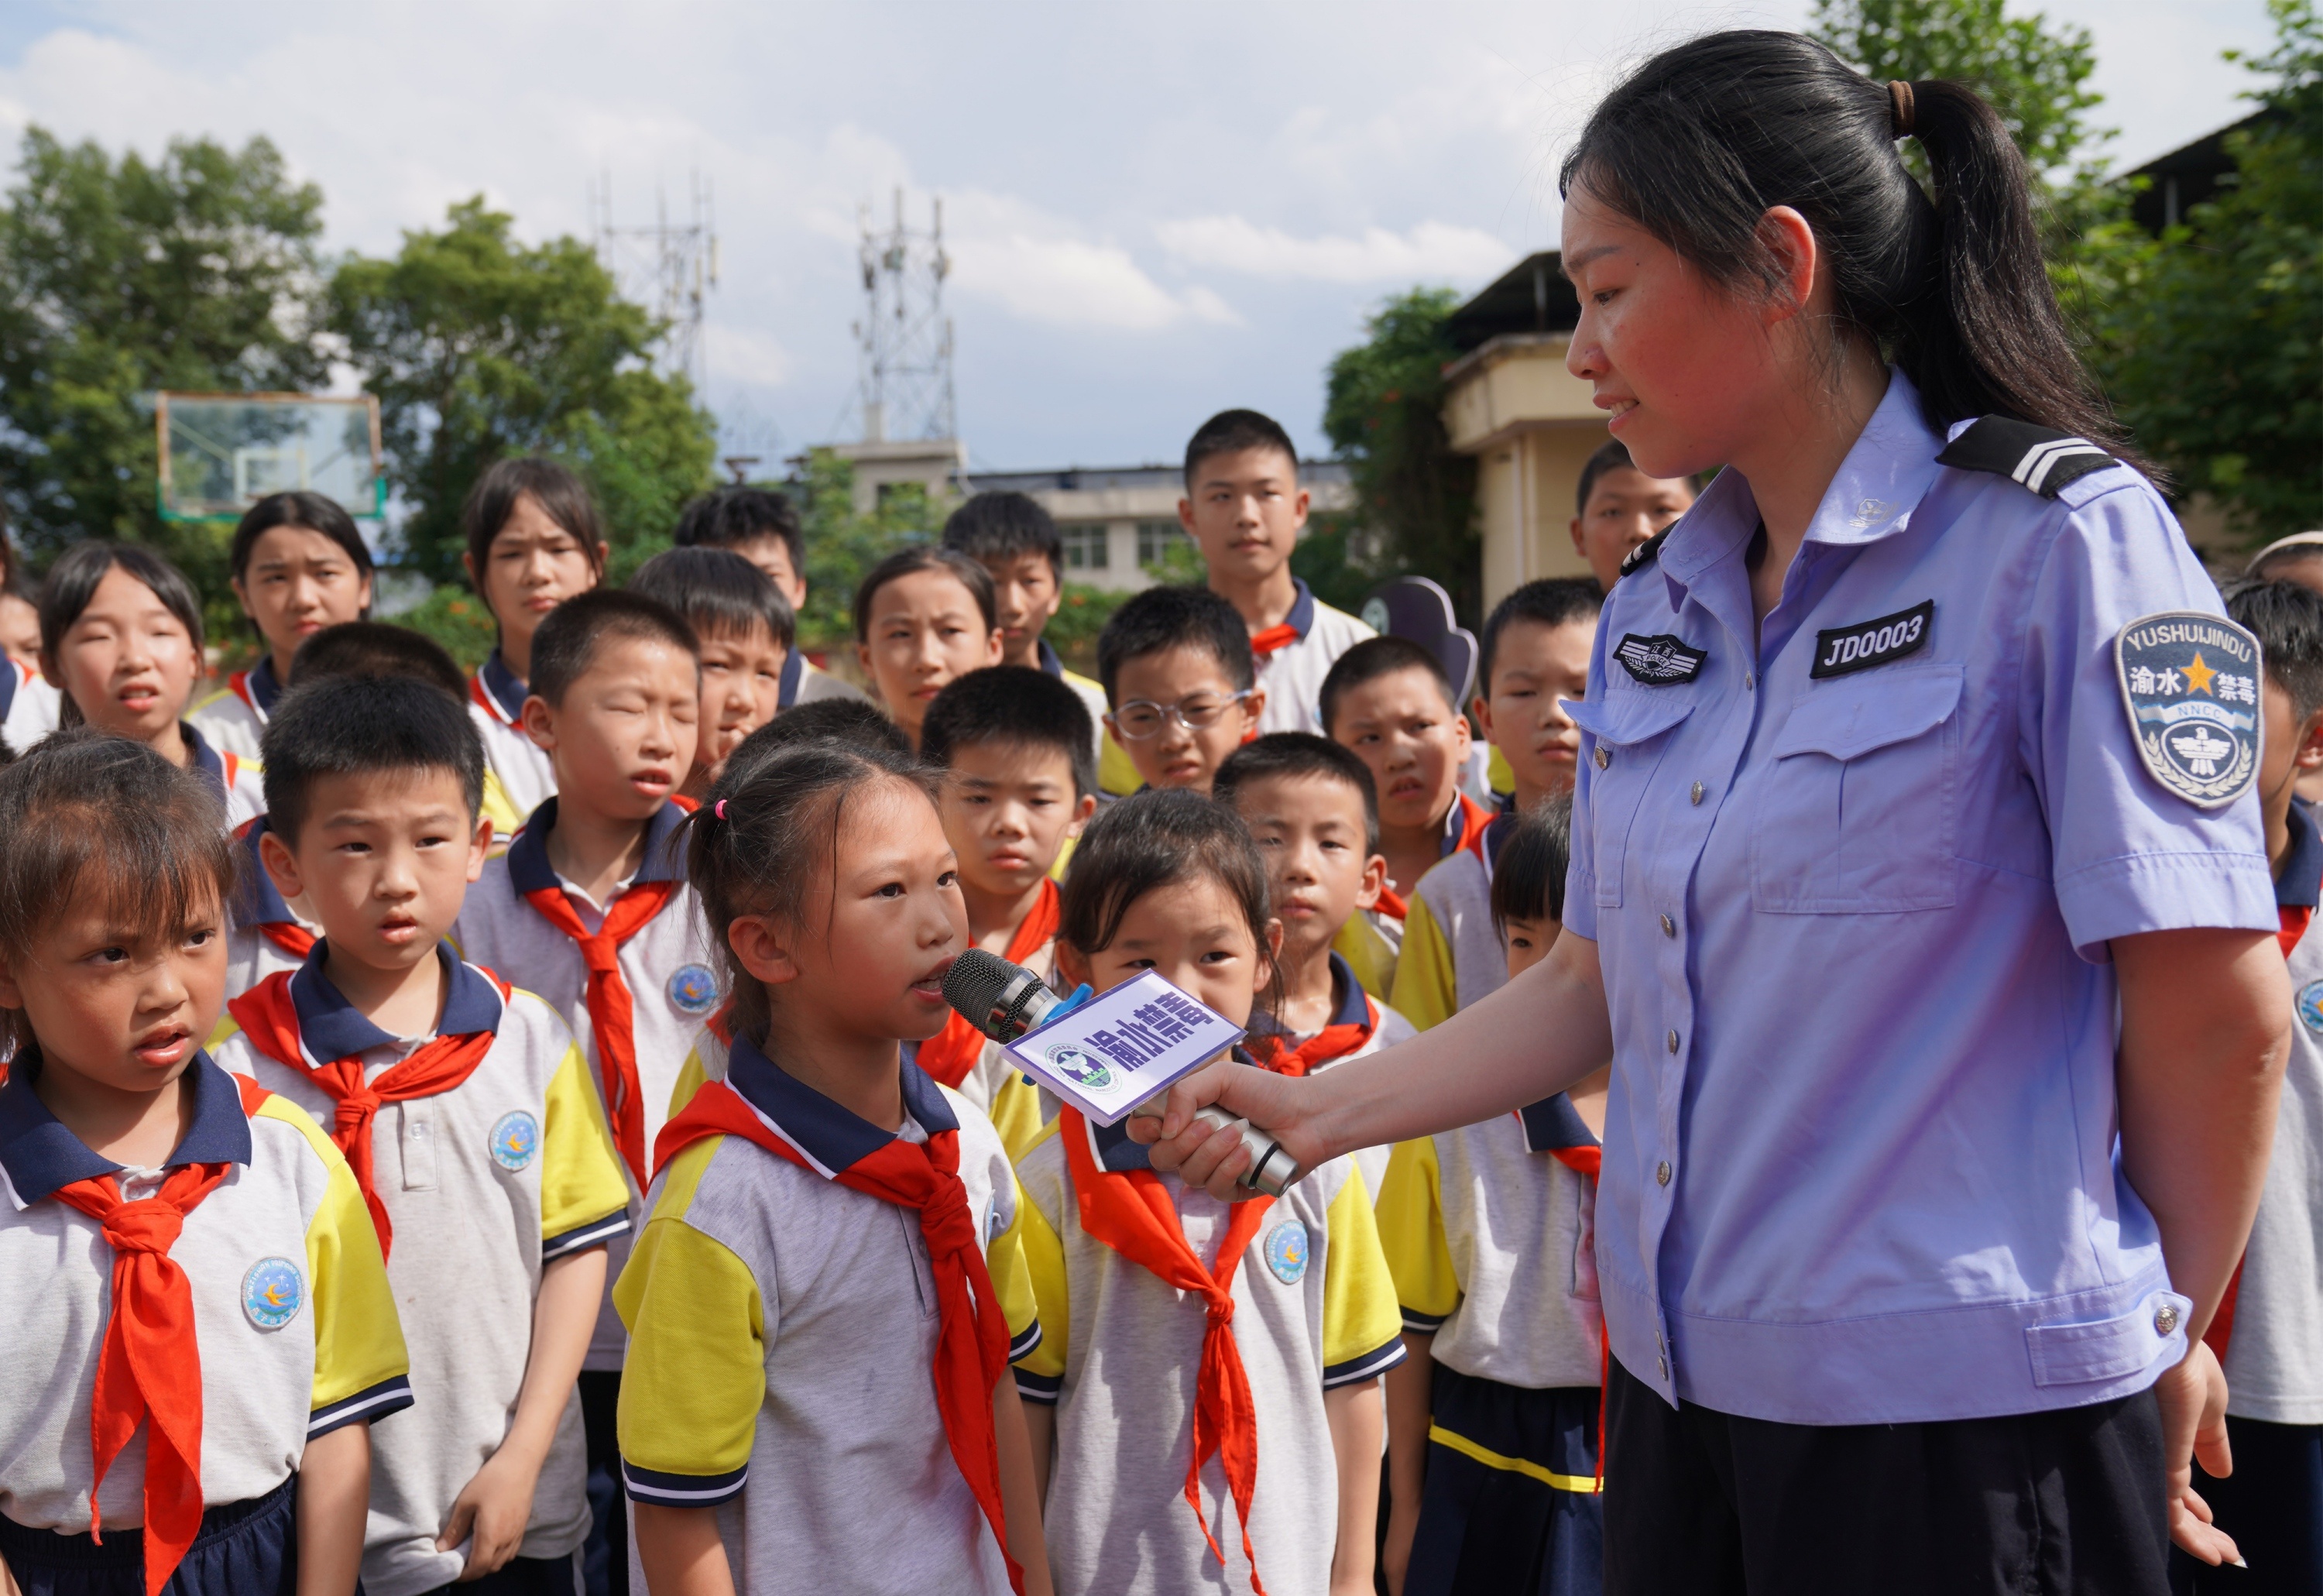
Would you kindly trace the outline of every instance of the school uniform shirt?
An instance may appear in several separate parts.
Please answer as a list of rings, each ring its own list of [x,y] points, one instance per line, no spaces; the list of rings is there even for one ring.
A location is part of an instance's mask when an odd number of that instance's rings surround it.
[[[1333,950],[1347,960],[1366,990],[1384,1001],[1392,1002],[1397,963],[1400,959],[1409,914],[1409,900],[1391,890],[1384,890],[1376,907],[1353,915],[1334,939]],[[1444,819],[1438,861],[1474,843],[1498,810],[1469,797],[1464,790],[1456,794]]]
[[[615,1296],[632,1338],[620,1395],[619,1432],[624,1482],[633,1501],[713,1509],[738,1591],[787,1590],[810,1571],[817,1587],[850,1592],[1008,1591],[1003,1553],[952,1454],[936,1404],[932,1370],[941,1325],[933,1276],[916,1212],[839,1184],[835,1177],[894,1138],[782,1071],[745,1038],[734,1039],[725,1083],[808,1162],[799,1165],[733,1135],[695,1141],[655,1174],[648,1220]],[[1041,1335],[1017,1249],[1019,1194],[997,1133],[973,1106],[906,1062],[901,1072],[906,1141],[958,1129],[959,1173],[1010,1333],[1012,1357],[1036,1348]]]
[[[1043,1520],[1052,1573],[1060,1596],[1173,1596],[1198,1590],[1249,1591],[1253,1579],[1221,1455],[1214,1454],[1200,1469],[1201,1515],[1229,1562],[1222,1570],[1184,1496],[1207,1314],[1203,1301],[1125,1259],[1083,1230],[1060,1118],[1017,1166],[1026,1206],[1022,1246],[1044,1335],[1039,1347],[1016,1363],[1023,1398],[1056,1406],[1055,1458]],[[1333,1158],[1272,1200],[1233,1273],[1230,1332],[1247,1376],[1256,1423],[1256,1476],[1246,1533],[1269,1596],[1320,1596],[1329,1586],[1339,1491],[1324,1405],[1326,1390],[1373,1380],[1404,1359],[1394,1292],[1360,1174],[1349,1159]],[[1234,1207],[1161,1174],[1192,1251],[1212,1270]],[[1122,1131],[1082,1123],[1096,1168],[1112,1172],[1150,1169],[1145,1151]]]
[[[957,1090],[991,1120],[1012,1161],[1027,1150],[1056,1111],[1056,1100],[1030,1081],[1001,1044],[987,1038],[978,1060],[958,1085]],[[1054,988],[1058,984],[1055,969],[1055,945],[1053,938],[1021,963]]]
[[[544,1267],[628,1231],[627,1192],[601,1109],[571,1033],[549,1005],[528,991],[503,993],[488,975],[439,949],[447,988],[438,1031],[421,1037],[393,1037],[355,1009],[325,975],[327,944],[321,943],[288,985],[308,1064],[358,1058],[369,1083],[437,1036],[491,1032],[494,1039],[471,1075],[448,1091],[381,1105],[371,1129],[374,1188],[392,1230],[386,1270],[400,1309],[417,1405],[409,1421],[375,1436],[362,1581],[371,1596],[411,1596],[456,1581],[465,1552],[434,1548],[457,1496],[500,1446],[512,1421],[531,1345],[535,1303]],[[569,1394],[541,1472],[519,1556],[568,1557],[589,1530],[584,1441],[577,1390]],[[238,1029],[218,1047],[218,1061],[329,1123],[336,1101],[308,1075],[271,1059]]]
[[[1040,669],[1063,681],[1081,699],[1089,716],[1093,730],[1093,751],[1101,797],[1116,797],[1135,793],[1143,783],[1134,763],[1106,727],[1104,718],[1110,708],[1100,683],[1067,669],[1059,655],[1044,639],[1036,645]]]
[[[206,780],[223,805],[226,829],[233,832],[266,811],[261,766],[236,754],[214,748],[191,722],[180,721],[179,731],[190,758],[190,766]]]
[[[1465,841],[1427,872],[1411,895],[1392,988],[1397,1005],[1419,1030],[1428,1029],[1501,988],[1507,982],[1506,950],[1491,914],[1491,885],[1494,861],[1516,820],[1506,812],[1467,831]]]
[[[374,1421],[413,1403],[397,1307],[369,1215],[344,1158],[305,1110],[278,1095],[249,1106],[234,1078],[203,1053],[195,1057],[189,1123],[164,1168],[214,1162],[230,1166],[225,1179],[189,1211],[168,1255],[189,1283],[202,1403],[201,1487],[206,1507],[262,1499],[297,1470],[308,1441],[346,1424]],[[152,1196],[163,1171],[127,1169],[93,1152],[50,1113],[20,1068],[0,1090],[0,1298],[7,1304],[0,1338],[0,1512],[19,1525],[75,1536],[91,1528],[91,1404],[110,1311],[113,1255],[99,1223],[53,1196],[59,1188],[89,1177],[118,1176],[127,1200]],[[148,1428],[142,1422],[110,1466],[96,1500],[106,1534],[142,1524]],[[375,1446],[394,1434],[392,1425],[373,1431]]]
[[[20,756],[59,726],[62,694],[34,669],[12,657],[0,657],[0,738]]]
[[[487,779],[482,814],[493,822],[495,837],[501,847],[539,805],[556,793],[556,784],[550,756],[533,743],[521,724],[522,705],[528,694],[528,685],[512,673],[496,648],[470,680],[470,711],[482,737],[486,756]]]
[[[798,704],[832,698],[864,699],[868,696],[844,679],[815,667],[795,646],[788,651],[778,684],[778,712]]]
[[[618,884],[605,905],[596,905],[549,865],[546,843],[555,825],[556,799],[550,798],[532,815],[502,857],[487,861],[482,878],[469,889],[452,936],[464,958],[542,996],[564,1021],[583,1050],[587,1075],[603,1100],[604,1075],[587,1004],[588,969],[579,945],[534,908],[525,894],[544,889],[563,888],[586,929],[594,933],[629,889],[666,882],[675,887],[659,913],[620,946],[616,962],[632,999],[632,1035],[639,1084],[644,1151],[648,1153],[670,1113],[672,1098],[698,1030],[722,1001],[721,964],[711,947],[675,834],[684,811],[668,803],[648,822],[641,862],[632,876]],[[584,1368],[594,1371],[620,1370],[625,1338],[611,1302],[611,1287],[627,1256],[629,1236],[624,1233],[610,1243],[607,1292]],[[632,1225],[643,1224],[643,1189],[624,1169],[630,1187]]]
[[[2296,1018],[2270,1161],[2251,1236],[2232,1292],[2206,1336],[2219,1352],[2228,1380],[2227,1412],[2233,1417],[2284,1425],[2323,1426],[2323,932],[2316,925],[2315,909],[2323,876],[2323,841],[2309,807],[2294,799],[2291,815],[2293,846],[2276,883],[2278,912],[2285,922],[2302,922],[2288,956]]]
[[[204,699],[186,717],[213,747],[253,762],[260,760],[262,731],[282,689],[268,653],[248,670],[231,673],[225,687]]]
[[[241,871],[230,900],[226,931],[227,965],[226,997],[231,1001],[278,971],[298,969],[320,934],[320,928],[282,898],[260,858],[260,842],[269,830],[267,816],[261,815],[245,823],[235,835],[242,854]]]
[[[1319,708],[1321,686],[1334,662],[1354,645],[1378,634],[1361,620],[1316,599],[1305,581],[1294,577],[1295,601],[1284,622],[1253,636],[1252,639],[1257,685],[1267,696],[1256,727],[1260,734],[1292,730],[1323,734]]]
[[[1724,472],[1683,519],[1632,558],[1600,623],[1584,702],[1565,706],[1584,729],[1565,928],[1598,944],[1615,1049],[1597,1217],[1600,1280],[1613,1356],[1664,1399],[1795,1424],[1897,1424],[2035,1413],[2135,1395],[2184,1355],[2188,1299],[2171,1288],[2153,1218],[2114,1164],[2118,1004],[2110,940],[2172,928],[2278,929],[2254,779],[2259,658],[2255,640],[2221,618],[2218,594],[2152,486],[2088,444],[2000,418],[1931,430],[1910,381],[1891,372],[1888,390],[1824,493],[1774,610],[1754,623],[1747,564],[1759,517],[1744,478]]]
[[[1301,1034],[1272,1031],[1263,1016],[1253,1015],[1253,1036],[1262,1038],[1280,1037],[1282,1047],[1308,1054],[1303,1073],[1317,1076],[1354,1059],[1367,1057],[1418,1035],[1416,1028],[1400,1013],[1367,994],[1347,961],[1335,952],[1328,956],[1333,983],[1333,1011],[1321,1032]],[[1381,1191],[1390,1160],[1390,1145],[1356,1150],[1349,1154],[1363,1176],[1366,1195],[1375,1199]]]

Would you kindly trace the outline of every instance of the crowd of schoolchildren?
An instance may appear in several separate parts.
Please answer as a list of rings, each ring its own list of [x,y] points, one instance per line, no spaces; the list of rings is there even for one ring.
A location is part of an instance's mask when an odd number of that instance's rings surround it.
[[[586,491],[547,461],[491,466],[466,504],[466,570],[498,627],[498,648],[472,677],[417,632],[370,620],[372,557],[343,509],[307,492],[264,500],[232,541],[233,585],[262,651],[205,701],[202,604],[182,574],[143,547],[88,543],[0,599],[0,729],[17,755],[0,780],[0,1591],[73,1596],[280,1592],[865,1591],[1575,1592],[1598,1589],[1602,1333],[1591,1232],[1605,1074],[1504,1119],[1330,1162],[1276,1197],[1222,1206],[1033,1085],[942,999],[945,969],[969,946],[1100,991],[1152,969],[1249,1031],[1239,1061],[1296,1076],[1378,1050],[1469,1005],[1543,956],[1560,931],[1581,698],[1601,600],[1622,557],[1692,502],[1609,444],[1583,477],[1573,539],[1596,576],[1531,582],[1492,610],[1468,704],[1437,653],[1323,605],[1289,569],[1306,505],[1290,439],[1263,416],[1226,411],[1189,445],[1184,515],[1208,582],[1138,592],[1105,626],[1090,682],[1042,638],[1062,595],[1058,530],[1022,495],[984,493],[861,581],[852,617],[864,696],[797,648],[806,562],[796,517],[778,495],[730,488],[690,507],[673,541],[618,590]],[[2217,1321],[2240,1426],[2219,1516],[2273,1512],[2264,1449],[2323,1434],[2313,1192],[2323,1150],[2323,936],[2304,938],[2323,877],[2323,841],[2294,784],[2323,774],[2323,596],[2278,579],[2241,587],[2229,606],[2266,647],[2266,813],[2307,1050],[2238,1294]],[[2323,579],[2323,539],[2266,573]]]

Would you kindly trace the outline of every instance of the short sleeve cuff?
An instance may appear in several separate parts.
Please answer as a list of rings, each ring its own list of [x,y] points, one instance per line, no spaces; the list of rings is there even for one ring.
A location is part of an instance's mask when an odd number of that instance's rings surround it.
[[[605,1244],[615,1237],[629,1231],[631,1227],[626,1206],[603,1217],[553,1236],[544,1238],[541,1257],[544,1264],[563,1257]]]
[[[1432,1335],[1437,1332],[1450,1315],[1433,1315],[1421,1312],[1407,1305],[1400,1307],[1403,1328],[1406,1333]]]
[[[1008,1349],[1008,1361],[1013,1363],[1032,1354],[1040,1345],[1044,1335],[1042,1327],[1037,1318],[1014,1335]]]
[[[1324,1367],[1322,1386],[1327,1390],[1339,1386],[1361,1382],[1375,1378],[1404,1362],[1409,1355],[1399,1335],[1364,1356]]]
[[[2078,953],[2091,963],[2106,962],[2105,945],[2116,938],[2156,931],[2202,928],[2274,932],[2280,924],[2272,877],[2264,854],[2215,851],[2125,855],[2081,868],[2055,884],[2059,907]]]
[[[624,1457],[620,1462],[624,1489],[633,1501],[667,1507],[697,1509],[716,1507],[739,1496],[746,1487],[748,1465],[728,1472],[708,1476],[672,1473],[642,1469]]]
[[[1057,1405],[1060,1397],[1062,1376],[1036,1374],[1020,1367],[1013,1371],[1020,1399],[1052,1407]]]
[[[368,1423],[414,1405],[414,1394],[408,1376],[398,1375],[347,1398],[311,1410],[307,1433],[308,1442],[352,1423]]]

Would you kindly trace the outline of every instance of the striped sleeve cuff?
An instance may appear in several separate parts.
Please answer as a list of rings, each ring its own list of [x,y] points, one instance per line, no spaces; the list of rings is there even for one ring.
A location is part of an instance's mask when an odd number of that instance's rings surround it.
[[[1036,1319],[1013,1338],[1008,1350],[1008,1359],[1012,1363],[1030,1355],[1042,1344],[1043,1334],[1040,1322]]]
[[[307,1433],[308,1441],[351,1423],[372,1421],[413,1405],[415,1399],[410,1382],[407,1375],[398,1375],[347,1398],[311,1410]]]
[[[1020,1399],[1053,1407],[1060,1401],[1062,1380],[1061,1375],[1053,1376],[1033,1373],[1021,1368],[1013,1370]]]
[[[1324,1367],[1323,1388],[1327,1390],[1375,1378],[1405,1361],[1407,1353],[1399,1336],[1364,1356]]]
[[[1400,1308],[1403,1328],[1408,1333],[1420,1335],[1435,1335],[1449,1315],[1428,1315],[1404,1304]]]
[[[556,1235],[544,1238],[541,1256],[544,1264],[567,1255],[601,1245],[631,1229],[626,1206],[607,1215]]]
[[[712,1508],[732,1500],[744,1491],[748,1472],[748,1465],[730,1472],[708,1476],[669,1473],[642,1469],[623,1457],[620,1467],[625,1489],[631,1500],[656,1505],[682,1508]]]

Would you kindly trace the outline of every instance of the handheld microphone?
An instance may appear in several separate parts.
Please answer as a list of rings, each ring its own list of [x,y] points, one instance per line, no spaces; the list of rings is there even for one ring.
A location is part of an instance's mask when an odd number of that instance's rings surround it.
[[[980,948],[961,952],[947,973],[942,988],[947,1002],[985,1036],[1006,1045],[1088,999],[1087,986],[1069,997],[1060,997],[1033,972]],[[1249,1169],[1238,1179],[1240,1184],[1272,1196],[1280,1196],[1302,1172],[1292,1157],[1270,1136],[1213,1104],[1197,1110],[1196,1117],[1217,1131],[1238,1127],[1253,1156]],[[1165,1094],[1157,1094],[1130,1112],[1143,1114]],[[1159,1106],[1152,1107],[1149,1117],[1161,1117]]]

